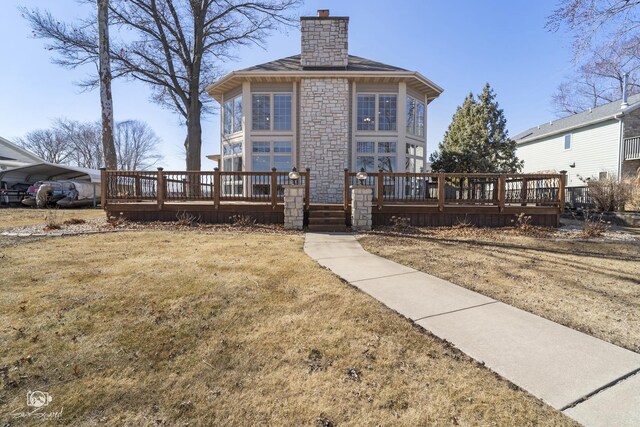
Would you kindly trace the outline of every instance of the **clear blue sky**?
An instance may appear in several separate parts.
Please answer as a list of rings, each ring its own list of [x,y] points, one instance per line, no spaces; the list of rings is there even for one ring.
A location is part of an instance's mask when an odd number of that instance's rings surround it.
[[[511,135],[553,118],[550,97],[560,81],[572,71],[570,41],[567,35],[549,33],[544,30],[545,17],[556,7],[556,0],[462,0],[455,2],[431,0],[398,1],[378,0],[307,0],[299,12],[304,15],[315,15],[316,9],[330,9],[333,16],[350,16],[349,50],[351,54],[418,71],[445,89],[442,96],[430,104],[428,118],[428,152],[433,151],[441,140],[456,108],[470,91],[479,92],[487,80],[494,88],[506,116]],[[100,118],[98,91],[83,93],[73,84],[92,71],[90,67],[80,70],[67,70],[50,63],[52,53],[43,48],[44,42],[32,38],[30,29],[18,10],[18,6],[48,8],[63,21],[84,15],[86,11],[73,0],[1,0],[0,8],[0,135],[11,140],[37,128],[46,128],[57,117],[88,121]],[[150,102],[148,88],[141,83],[116,81],[113,89],[116,120],[137,119],[147,122],[163,141],[160,150],[165,158],[162,165],[171,169],[184,169],[182,147],[186,131],[177,115]],[[299,53],[299,31],[291,28],[287,33],[275,33],[267,41],[267,51],[255,47],[238,50],[239,61],[223,65],[229,71]],[[206,118],[203,124],[203,155],[219,152],[219,130],[217,116]],[[203,169],[213,168],[214,163],[203,158]]]

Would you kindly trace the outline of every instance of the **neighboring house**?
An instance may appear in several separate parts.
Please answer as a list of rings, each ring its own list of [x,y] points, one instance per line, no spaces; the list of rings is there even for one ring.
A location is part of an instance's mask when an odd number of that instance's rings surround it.
[[[24,166],[35,163],[40,163],[44,161],[43,159],[17,145],[12,143],[4,138],[0,137],[0,170],[5,170],[13,167]]]
[[[618,177],[637,177],[640,166],[640,94],[639,94],[570,116],[534,127],[513,137],[517,144],[517,156],[524,161],[524,172],[529,173],[546,171],[559,172],[563,170],[567,171],[567,187],[586,186],[586,179],[598,179],[612,174]]]
[[[301,170],[311,168],[311,201],[323,203],[342,203],[345,168],[352,170],[423,172],[426,165],[426,133],[427,105],[441,94],[444,90],[419,73],[348,54],[348,17],[329,17],[329,10],[318,11],[318,17],[301,17],[301,54],[233,72],[211,85],[206,91],[221,104],[221,171],[270,171],[273,167],[280,171],[289,171],[294,166]],[[259,191],[258,187],[237,186],[236,191]]]

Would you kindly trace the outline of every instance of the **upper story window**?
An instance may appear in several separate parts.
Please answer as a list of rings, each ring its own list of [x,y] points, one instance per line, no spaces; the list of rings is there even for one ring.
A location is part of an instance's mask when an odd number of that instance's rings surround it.
[[[357,97],[357,130],[372,131],[378,130],[385,131],[393,131],[397,129],[397,95],[373,94],[359,94]],[[376,126],[376,105],[377,107],[377,116],[378,120]]]
[[[282,94],[256,94],[252,95],[252,130],[271,130],[290,131],[292,127],[292,95],[288,93]]]
[[[408,134],[421,137],[424,137],[425,119],[425,104],[412,97],[408,96],[406,102],[407,116],[406,125]]]
[[[572,147],[572,141],[571,134],[567,134],[564,138],[564,150],[570,150]]]
[[[223,111],[223,131],[225,135],[227,135],[242,131],[242,97],[239,95],[224,102]]]

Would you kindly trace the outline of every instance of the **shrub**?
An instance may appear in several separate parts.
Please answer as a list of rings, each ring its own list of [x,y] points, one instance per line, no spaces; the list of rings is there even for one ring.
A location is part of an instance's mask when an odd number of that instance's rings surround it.
[[[44,230],[48,231],[51,230],[58,230],[62,228],[61,222],[62,214],[58,210],[48,209],[45,215],[45,225]]]
[[[230,221],[233,226],[238,227],[251,227],[255,226],[256,222],[256,221],[253,217],[245,215],[235,215],[230,217]]]
[[[412,226],[410,218],[395,216],[391,216],[389,223],[389,229],[396,232],[403,233],[411,233],[416,231],[416,228]]]
[[[635,184],[633,180],[625,179],[618,181],[615,176],[610,175],[605,178],[597,180],[588,180],[588,186],[589,194],[595,205],[596,210],[603,212],[610,212],[624,209],[626,203],[630,201],[633,195]]]
[[[583,228],[580,233],[580,236],[584,238],[594,238],[601,237],[608,230],[608,226],[602,219],[602,215],[594,217],[587,212],[585,219],[585,223]]]
[[[176,220],[177,225],[184,226],[189,226],[189,227],[193,226],[197,223],[200,222],[201,218],[200,216],[195,216],[185,211],[181,212],[176,213],[177,222]]]
[[[86,222],[86,220],[78,218],[71,218],[69,219],[64,221],[63,224],[66,225],[74,225],[85,224]]]

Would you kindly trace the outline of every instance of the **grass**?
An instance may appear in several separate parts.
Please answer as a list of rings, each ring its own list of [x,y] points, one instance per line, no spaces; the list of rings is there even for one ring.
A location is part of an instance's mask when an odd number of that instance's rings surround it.
[[[366,250],[449,281],[636,352],[640,352],[640,241],[620,242],[597,240],[564,240],[548,237],[528,237],[504,230],[483,230],[463,228],[445,230],[423,229],[415,236],[368,235],[360,240]]]
[[[575,425],[571,420],[498,376],[340,280],[308,258],[302,251],[303,239],[297,236],[270,236],[247,233],[234,234],[157,231],[33,239],[26,241],[0,240],[0,371],[0,423],[11,421],[4,410],[25,410],[26,390],[48,391],[52,396],[51,412],[65,408],[59,424],[70,425],[375,425]]]
[[[2,208],[0,211],[0,230],[4,230],[10,228],[45,224],[51,221],[56,222],[61,224],[65,221],[76,219],[86,220],[104,217],[106,213],[101,209],[76,209],[72,210],[54,209],[18,208]]]

